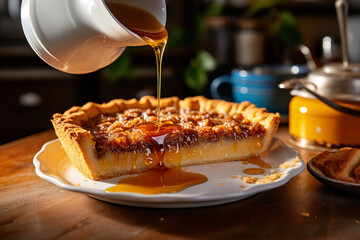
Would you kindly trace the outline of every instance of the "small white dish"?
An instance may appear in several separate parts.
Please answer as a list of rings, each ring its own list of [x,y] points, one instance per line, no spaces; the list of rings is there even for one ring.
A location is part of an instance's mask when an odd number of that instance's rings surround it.
[[[266,175],[271,175],[274,171],[284,173],[280,178],[271,183],[261,184],[247,184],[234,175],[243,177],[250,176],[242,172],[245,168],[258,167],[251,164],[246,164],[242,161],[237,161],[224,163],[193,166],[182,168],[186,171],[204,174],[208,178],[208,182],[193,186],[182,191],[174,193],[154,194],[143,194],[123,192],[105,192],[106,188],[117,185],[118,181],[125,176],[99,181],[94,181],[86,178],[74,168],[61,146],[59,140],[54,140],[47,143],[41,149],[35,156],[33,161],[38,176],[62,188],[73,191],[84,193],[94,198],[112,203],[133,206],[144,207],[167,208],[201,207],[222,204],[237,201],[251,196],[255,194],[282,186],[305,169],[305,165],[300,156],[294,149],[288,147],[280,140],[275,138],[272,142],[266,154],[260,158],[273,167],[266,169],[265,173],[260,175],[250,175],[253,177],[262,178]],[[297,156],[300,160],[293,167],[286,169],[282,169],[278,166],[285,162],[292,162]]]

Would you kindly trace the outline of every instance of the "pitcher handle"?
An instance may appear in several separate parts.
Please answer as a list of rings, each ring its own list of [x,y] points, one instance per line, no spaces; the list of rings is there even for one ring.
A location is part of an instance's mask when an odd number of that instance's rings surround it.
[[[230,79],[232,78],[228,75],[223,75],[213,80],[210,86],[210,91],[212,98],[218,99],[222,99],[228,101],[234,101],[230,98],[232,97],[225,96],[220,90],[220,86],[224,84],[231,84]]]

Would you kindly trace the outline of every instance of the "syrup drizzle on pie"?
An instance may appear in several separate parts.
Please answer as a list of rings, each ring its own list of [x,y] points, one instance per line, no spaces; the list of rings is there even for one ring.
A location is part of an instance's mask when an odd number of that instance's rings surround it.
[[[201,174],[186,172],[179,168],[167,168],[163,162],[163,158],[166,148],[166,139],[172,131],[181,130],[183,129],[180,125],[169,122],[147,122],[138,124],[133,129],[138,130],[154,143],[153,148],[149,150],[154,154],[154,160],[150,155],[147,159],[147,164],[154,166],[152,170],[141,173],[135,176],[123,178],[119,181],[118,185],[106,189],[107,192],[133,192],[147,194],[168,193],[181,191],[191,186],[199,184],[208,181],[207,177]]]
[[[147,165],[151,165],[155,168],[159,170],[166,170],[166,167],[163,162],[163,156],[166,150],[166,146],[165,142],[170,133],[176,130],[182,130],[182,127],[180,125],[169,122],[146,122],[136,125],[134,129],[141,131],[144,135],[154,143],[152,149],[149,150],[154,154],[154,160],[150,157],[146,158],[148,159]]]

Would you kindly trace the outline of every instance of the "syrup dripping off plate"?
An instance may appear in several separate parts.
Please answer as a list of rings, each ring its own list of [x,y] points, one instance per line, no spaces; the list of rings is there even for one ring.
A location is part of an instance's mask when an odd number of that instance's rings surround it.
[[[119,177],[100,181],[96,181],[88,179],[81,175],[70,162],[61,146],[60,142],[56,139],[45,144],[42,148],[35,156],[33,161],[38,176],[62,188],[69,190],[83,193],[100,200],[112,203],[133,206],[144,207],[167,208],[204,207],[232,202],[247,198],[261,192],[267,191],[282,186],[305,169],[305,165],[300,156],[295,150],[286,146],[281,140],[274,138],[266,154],[260,157],[262,160],[271,165],[271,168],[265,169],[264,173],[256,175],[249,175],[252,177],[262,178],[275,172],[282,172],[282,176],[273,182],[264,184],[247,184],[236,176],[250,176],[242,172],[246,169],[259,167],[250,163],[244,165],[244,161],[237,161],[224,163],[193,166],[183,168],[184,171],[202,174],[208,178],[207,182],[190,187],[182,191],[173,193],[149,194],[144,194],[125,192],[106,192],[106,189],[117,185],[120,179],[128,176]],[[297,158],[301,159],[293,167],[286,169],[282,169],[278,166],[286,162],[291,162]]]

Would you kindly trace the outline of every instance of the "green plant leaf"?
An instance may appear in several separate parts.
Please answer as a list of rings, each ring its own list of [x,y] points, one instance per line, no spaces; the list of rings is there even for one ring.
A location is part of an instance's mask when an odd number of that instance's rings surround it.
[[[247,16],[245,17],[253,17],[257,15],[263,14],[268,12],[268,10],[276,5],[278,1],[276,0],[254,0],[248,9],[245,15]]]
[[[280,4],[281,4],[286,2],[290,0],[253,0],[252,4],[250,6],[247,11],[246,10],[245,16],[249,18],[256,17],[268,14],[272,9]]]
[[[281,12],[278,18],[275,31],[276,31],[276,35],[287,45],[297,45],[302,43],[302,38],[297,26],[295,17],[289,12],[288,11],[285,11]]]
[[[215,70],[217,64],[215,59],[209,52],[205,51],[201,51],[197,54],[196,59],[196,65],[197,65],[205,71],[211,71]]]
[[[209,4],[206,9],[205,14],[205,15],[210,16],[217,16],[221,15],[222,12],[224,7],[224,4],[215,2],[213,2]]]
[[[197,53],[197,55],[190,61],[190,65],[185,69],[185,82],[188,87],[193,90],[198,92],[204,90],[207,84],[208,80],[207,76],[207,72],[215,70],[217,63],[216,65],[216,60],[209,52],[205,51],[201,51]]]
[[[195,91],[200,91],[204,89],[207,83],[207,76],[205,71],[201,68],[197,66],[189,66],[185,71],[185,82],[187,86],[191,89]]]

